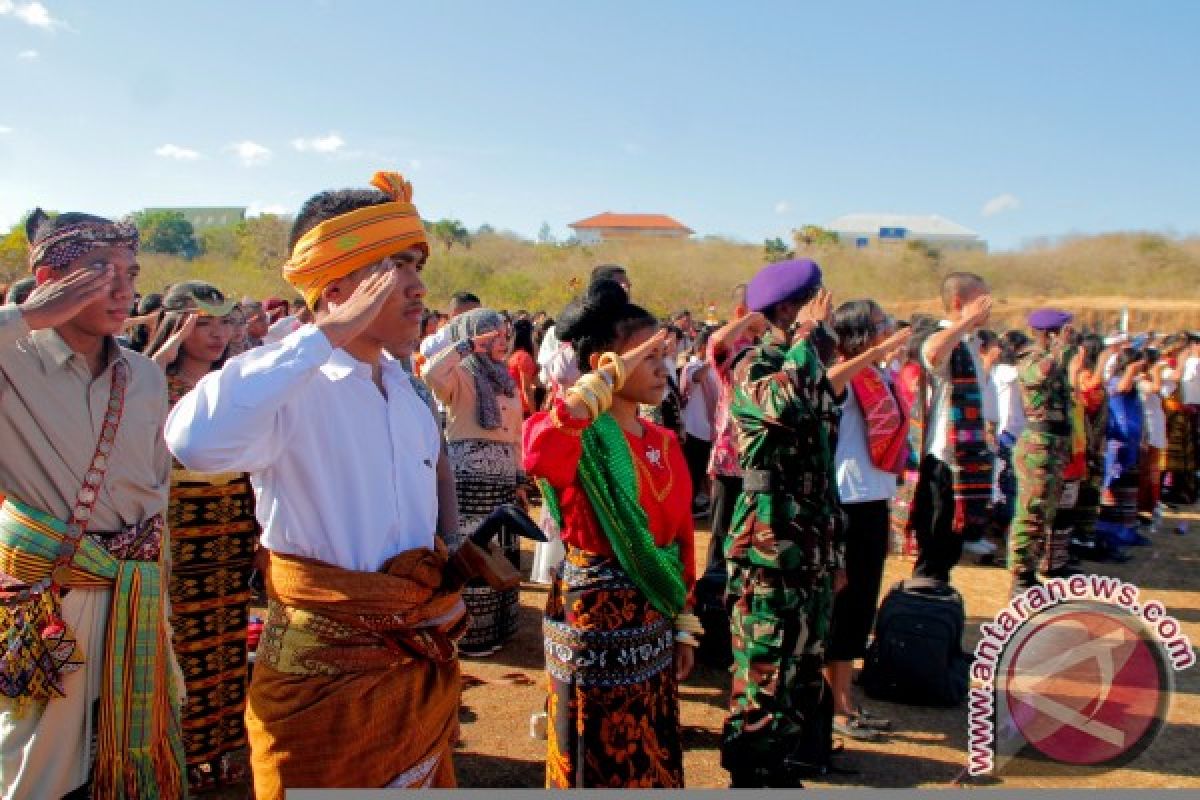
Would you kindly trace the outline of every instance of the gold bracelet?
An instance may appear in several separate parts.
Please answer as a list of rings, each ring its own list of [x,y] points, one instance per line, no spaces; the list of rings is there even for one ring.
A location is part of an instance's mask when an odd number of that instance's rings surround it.
[[[599,417],[598,407],[596,398],[589,392],[586,393],[582,388],[577,385],[568,389],[566,393],[568,397],[577,397],[585,406],[591,419],[594,420]]]
[[[607,384],[600,376],[595,373],[588,373],[580,378],[576,384],[591,391],[597,398],[603,410],[607,410],[611,406],[613,393],[612,387]]]
[[[582,389],[587,392],[591,393],[596,400],[599,413],[602,414],[609,410],[612,404],[612,391],[602,380],[593,375],[588,375],[583,382]]]
[[[622,357],[614,352],[609,351],[601,355],[597,364],[597,369],[607,366],[611,366],[613,372],[614,388],[617,392],[623,388],[627,377],[626,367]]]

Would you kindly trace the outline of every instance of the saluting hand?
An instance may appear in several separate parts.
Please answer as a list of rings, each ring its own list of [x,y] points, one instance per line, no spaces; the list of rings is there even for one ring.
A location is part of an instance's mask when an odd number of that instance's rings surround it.
[[[88,268],[77,269],[61,279],[47,282],[35,288],[26,301],[19,306],[26,323],[31,330],[48,329],[64,323],[76,316],[82,309],[102,295],[110,287],[115,268],[109,265],[100,270]]]
[[[398,272],[390,261],[386,259],[372,268],[344,302],[332,309],[316,326],[327,336],[333,348],[339,348],[358,337],[376,318],[397,285]]]
[[[471,337],[474,352],[481,355],[490,353],[494,340],[505,332],[501,328]]]
[[[990,316],[993,305],[993,297],[989,294],[984,294],[977,297],[969,303],[963,309],[963,316],[967,321],[971,328],[977,329],[986,324]]]
[[[621,355],[626,375],[630,374],[644,361],[653,355],[660,354],[663,345],[669,333],[664,327],[648,340],[637,347]]]
[[[911,328],[905,328],[894,333],[878,345],[875,350],[880,361],[890,361],[896,357],[906,349],[908,341],[912,338],[913,332]]]
[[[830,318],[833,308],[833,298],[831,292],[827,289],[822,287],[804,308],[804,317],[817,323],[825,322]]]

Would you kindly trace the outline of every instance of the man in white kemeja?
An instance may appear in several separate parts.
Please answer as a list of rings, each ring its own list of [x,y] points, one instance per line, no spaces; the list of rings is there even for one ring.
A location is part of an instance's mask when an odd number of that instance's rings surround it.
[[[434,416],[400,363],[382,354],[388,344],[416,339],[425,292],[420,273],[429,252],[419,214],[411,203],[411,186],[395,173],[377,173],[372,182],[379,190],[326,191],[309,199],[296,218],[285,276],[303,295],[316,320],[278,342],[241,355],[206,377],[174,407],[165,429],[169,447],[187,468],[209,472],[249,471],[269,553],[267,619],[250,690],[247,717],[256,795],[261,800],[281,800],[290,787],[454,786],[451,750],[457,727],[459,672],[455,644],[466,624],[456,563],[438,537],[437,466],[442,444]]]

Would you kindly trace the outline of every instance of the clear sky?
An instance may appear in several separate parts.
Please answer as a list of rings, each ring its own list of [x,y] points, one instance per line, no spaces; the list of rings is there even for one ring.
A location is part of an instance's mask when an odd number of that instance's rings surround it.
[[[545,221],[562,237],[569,222],[606,210],[669,213],[699,232],[755,240],[852,212],[937,213],[975,229],[996,248],[1014,248],[1034,237],[1131,229],[1200,233],[1200,3],[1043,0],[1028,2],[639,2],[246,1],[0,0],[0,224],[9,225],[31,206],[115,214],[152,205],[248,205],[254,209],[292,211],[319,189],[363,185],[376,168],[397,168],[413,180],[416,202],[425,217],[457,216],[472,229],[483,222],[533,236]]]

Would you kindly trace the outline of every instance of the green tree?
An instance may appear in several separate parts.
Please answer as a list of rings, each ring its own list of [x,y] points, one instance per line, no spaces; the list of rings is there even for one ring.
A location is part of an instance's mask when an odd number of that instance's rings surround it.
[[[838,244],[839,238],[836,232],[827,230],[819,226],[810,224],[793,231],[793,239],[797,248],[832,245]]]
[[[542,244],[554,244],[556,240],[552,229],[548,222],[543,222],[538,234],[537,241]]]
[[[6,281],[10,281],[28,274],[28,242],[25,232],[25,217],[20,220],[0,240],[0,276]]]
[[[766,262],[773,262],[785,260],[794,257],[794,252],[788,249],[781,237],[774,237],[776,238],[764,240],[763,257]]]
[[[445,218],[433,223],[429,230],[433,237],[440,241],[447,250],[451,249],[457,244],[470,248],[470,236],[469,232],[462,222],[456,219]]]
[[[199,248],[192,225],[180,211],[141,211],[132,215],[141,236],[141,249],[146,252],[176,255],[191,259],[199,253]]]

